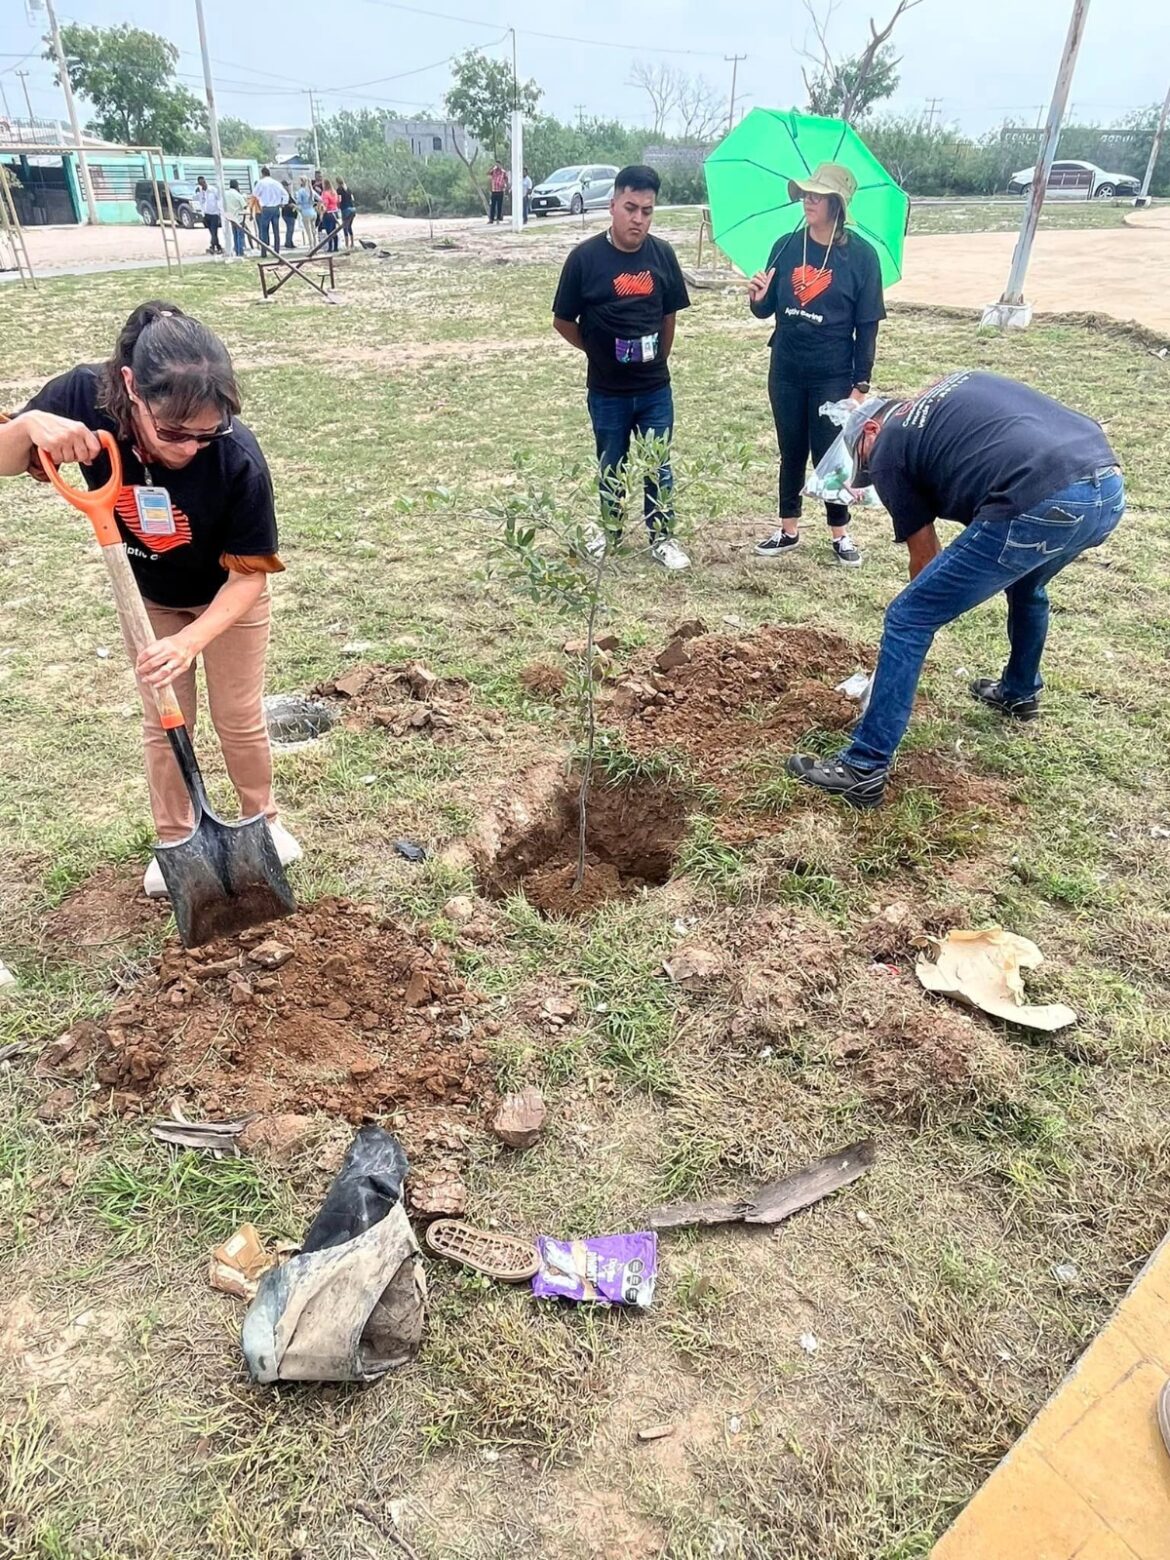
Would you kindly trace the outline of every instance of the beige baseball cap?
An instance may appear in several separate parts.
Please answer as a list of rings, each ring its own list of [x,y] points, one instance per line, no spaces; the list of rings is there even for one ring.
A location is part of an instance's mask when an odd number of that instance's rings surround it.
[[[790,179],[788,187],[791,200],[796,201],[806,194],[839,196],[846,210],[857,189],[857,181],[851,172],[844,166],[830,162],[823,162],[816,167],[811,175],[803,179]]]

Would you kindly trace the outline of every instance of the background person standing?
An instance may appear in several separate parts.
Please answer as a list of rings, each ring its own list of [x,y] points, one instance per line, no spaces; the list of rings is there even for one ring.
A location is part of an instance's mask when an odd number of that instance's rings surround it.
[[[554,329],[587,357],[587,403],[595,434],[603,507],[608,515],[612,475],[626,459],[634,433],[671,438],[674,415],[668,360],[674,339],[677,313],[691,302],[673,247],[649,235],[660,181],[655,169],[633,164],[618,172],[610,205],[611,228],[575,246],[565,263],[553,303]],[[652,559],[669,570],[685,570],[691,561],[673,537],[672,470],[667,462],[645,486],[644,509]],[[605,533],[596,527],[588,545],[592,553],[606,546]]]
[[[509,186],[509,178],[507,172],[497,160],[490,169],[489,180],[490,186],[489,225],[501,223],[503,216],[503,206],[504,196]]]
[[[301,176],[295,194],[295,199],[306,247],[312,249],[316,243],[317,195],[306,176]]]
[[[330,237],[326,249],[326,253],[336,253],[339,247],[337,235],[339,200],[330,180],[325,178],[319,199],[322,231]]]
[[[276,253],[280,253],[280,214],[286,199],[285,187],[272,177],[270,169],[266,166],[261,168],[261,177],[252,192],[259,205],[259,238]]]
[[[230,227],[234,253],[236,257],[242,258],[245,253],[245,233],[243,225],[246,203],[245,198],[240,190],[238,179],[231,179],[226,194],[226,217]]]
[[[291,249],[295,248],[295,231],[298,218],[298,210],[290,184],[284,183],[283,187],[285,199],[282,209],[282,214],[285,230],[284,240],[286,248]]]
[[[197,187],[196,200],[209,236],[208,253],[215,255],[224,253],[220,240],[222,209],[218,187],[209,186],[205,176],[198,176],[196,183]]]
[[[846,227],[848,204],[856,190],[856,180],[845,167],[822,162],[807,179],[789,181],[790,198],[803,201],[804,225],[775,242],[765,270],[750,278],[749,304],[756,318],[774,318],[768,386],[779,449],[779,528],[755,546],[756,556],[776,559],[799,546],[802,496],[810,454],[814,464],[827,452],[840,430],[818,411],[821,405],[850,397],[860,399],[869,392],[879,323],[886,315],[878,254],[868,242]],[[848,506],[828,502],[826,512],[836,562],[858,566],[863,560],[847,532]]]
[[[523,195],[523,221],[526,225],[529,221],[531,206],[531,198],[534,182],[526,166],[523,173],[522,187]]]
[[[339,211],[346,250],[353,249],[355,245],[353,226],[356,213],[356,201],[352,191],[344,179],[339,179],[336,186],[339,205]]]

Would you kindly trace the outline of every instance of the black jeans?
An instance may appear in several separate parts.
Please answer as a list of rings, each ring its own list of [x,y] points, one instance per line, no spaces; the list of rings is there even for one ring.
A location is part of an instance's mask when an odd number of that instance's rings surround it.
[[[205,215],[204,223],[209,239],[209,253],[223,253],[220,241],[220,230],[221,220],[218,215]]]
[[[840,431],[829,419],[820,416],[819,407],[827,401],[837,401],[848,397],[852,391],[851,375],[811,385],[792,382],[782,376],[773,357],[769,375],[769,392],[780,453],[779,484],[779,515],[781,519],[797,519],[801,516],[802,496],[810,454],[815,465],[828,450]],[[845,526],[848,521],[848,505],[826,504],[826,516],[829,526]]]
[[[295,248],[295,229],[298,218],[296,211],[291,215],[286,211],[281,211],[285,229],[285,236],[284,240],[286,248]]]
[[[503,216],[503,208],[504,192],[493,192],[490,195],[489,223],[501,223]]]

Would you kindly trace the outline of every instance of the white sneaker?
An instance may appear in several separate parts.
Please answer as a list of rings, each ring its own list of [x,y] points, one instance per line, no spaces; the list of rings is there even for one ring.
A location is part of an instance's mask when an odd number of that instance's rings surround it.
[[[681,571],[690,568],[690,558],[673,538],[665,537],[653,543],[650,548],[650,554],[653,560],[669,571]]]
[[[583,529],[579,552],[591,561],[596,562],[605,557],[608,549],[608,538],[602,527],[595,522],[592,522]]]
[[[156,857],[152,857],[144,875],[143,884],[144,893],[149,897],[154,898],[167,897],[168,893],[164,879]]]
[[[268,827],[281,864],[287,866],[300,860],[304,854],[302,848],[288,830],[277,820],[269,820]]]

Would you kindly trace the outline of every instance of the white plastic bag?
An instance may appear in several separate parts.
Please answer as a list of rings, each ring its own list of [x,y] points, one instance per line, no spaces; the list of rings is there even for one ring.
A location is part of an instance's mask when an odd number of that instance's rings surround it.
[[[879,501],[873,487],[853,488],[850,483],[854,463],[841,432],[817,465],[803,490],[806,496],[848,506],[876,507]],[[820,415],[827,417],[842,429],[851,414],[857,410],[857,402],[847,398],[837,402],[825,402],[819,409]]]

